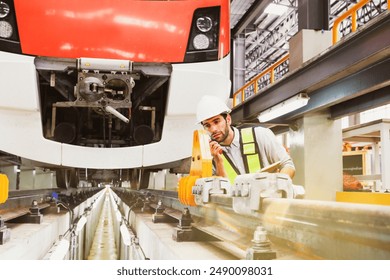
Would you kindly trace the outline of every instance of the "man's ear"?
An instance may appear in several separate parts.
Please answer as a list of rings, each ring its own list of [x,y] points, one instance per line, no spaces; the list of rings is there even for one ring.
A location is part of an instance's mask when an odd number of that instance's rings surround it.
[[[226,117],[226,121],[228,125],[231,125],[232,121],[230,114],[229,113]]]

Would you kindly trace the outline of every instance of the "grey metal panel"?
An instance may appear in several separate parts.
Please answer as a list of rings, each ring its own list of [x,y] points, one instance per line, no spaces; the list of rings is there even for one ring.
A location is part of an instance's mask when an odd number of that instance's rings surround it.
[[[310,112],[318,111],[336,104],[344,104],[339,106],[346,107],[346,101],[356,98],[355,102],[347,102],[348,106],[358,106],[357,102],[365,100],[362,98],[370,99],[371,93],[372,92],[384,87],[388,87],[390,83],[390,59],[387,59],[378,63],[355,74],[345,78],[330,85],[322,88],[311,93],[309,103],[304,107],[289,114],[284,116],[285,120],[293,119]],[[390,92],[387,91],[389,98],[384,97],[389,101],[390,97]],[[381,103],[386,103],[382,98]],[[354,111],[352,107],[349,110]]]
[[[388,86],[375,91],[374,91],[369,94],[364,95],[349,101],[331,107],[330,114],[330,118],[334,119],[357,113],[377,107],[390,103],[390,86]]]

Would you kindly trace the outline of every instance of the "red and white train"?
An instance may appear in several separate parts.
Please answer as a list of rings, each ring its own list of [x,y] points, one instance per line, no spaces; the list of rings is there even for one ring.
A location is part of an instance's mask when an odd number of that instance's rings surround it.
[[[227,100],[230,93],[230,49],[229,0],[182,0],[178,1],[100,0],[0,0],[0,150],[57,170],[57,184],[67,187],[78,169],[101,170],[139,170],[172,168],[191,155],[192,131],[196,128],[195,111],[198,100],[207,93]]]

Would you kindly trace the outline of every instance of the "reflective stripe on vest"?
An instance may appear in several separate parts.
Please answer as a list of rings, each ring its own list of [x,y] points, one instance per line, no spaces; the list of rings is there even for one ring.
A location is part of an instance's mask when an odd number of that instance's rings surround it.
[[[226,156],[224,151],[222,155],[223,161],[223,163],[225,171],[226,172],[228,177],[231,184],[233,184],[235,179],[240,172],[238,170],[235,165],[231,162],[230,158],[227,155]]]
[[[239,130],[240,132],[240,141],[241,151],[245,168],[246,173],[253,173],[257,172],[261,169],[261,165],[259,151],[255,137],[254,128],[244,128]],[[222,156],[225,170],[232,185],[236,177],[240,173],[238,169],[231,160],[224,152]]]

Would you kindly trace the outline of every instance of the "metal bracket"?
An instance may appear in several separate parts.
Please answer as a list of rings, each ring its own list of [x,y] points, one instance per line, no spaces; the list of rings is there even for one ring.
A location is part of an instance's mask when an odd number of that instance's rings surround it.
[[[173,240],[177,241],[178,242],[187,241],[191,241],[193,238],[193,232],[191,224],[193,220],[192,221],[191,215],[188,208],[184,208],[184,210],[180,219],[179,218],[179,223],[177,227],[173,229],[175,230],[174,231],[172,235]]]
[[[11,233],[10,229],[9,229],[6,227],[4,219],[1,218],[1,215],[0,217],[0,245],[2,245],[9,241],[10,239]]]
[[[248,260],[267,260],[276,259],[276,252],[271,250],[271,243],[268,238],[266,230],[262,226],[258,226],[254,232],[254,236],[252,242],[252,247],[247,250],[246,253],[247,253],[246,258]]]
[[[226,194],[231,197],[232,193],[232,189],[230,183],[228,179],[223,177],[208,177],[204,178],[200,178],[196,180],[195,184],[192,188],[192,192],[195,196],[195,203],[198,205],[203,205],[209,202],[209,198],[211,194]]]
[[[157,206],[155,210],[155,212],[152,216],[152,220],[154,224],[155,223],[167,222],[168,220],[166,215],[164,215],[165,207],[163,205],[161,200],[159,200]]]
[[[141,211],[144,212],[150,212],[152,209],[151,205],[150,207],[151,202],[150,197],[145,197],[145,199],[143,201],[143,206],[141,207]]]
[[[261,210],[261,203],[263,198],[302,198],[305,192],[302,186],[297,186],[293,185],[291,179],[287,174],[277,173],[264,173],[245,174],[237,176],[232,187],[233,197],[233,209],[236,213],[243,214],[249,214]]]
[[[19,222],[26,223],[41,224],[43,220],[43,215],[39,212],[40,210],[38,206],[38,202],[35,200],[33,200],[32,205],[29,209],[31,213],[21,217],[20,216]]]

